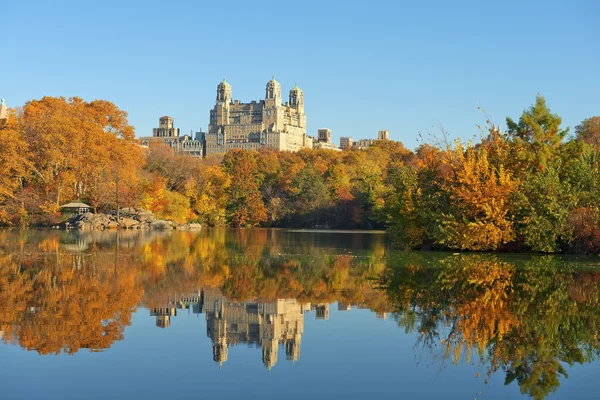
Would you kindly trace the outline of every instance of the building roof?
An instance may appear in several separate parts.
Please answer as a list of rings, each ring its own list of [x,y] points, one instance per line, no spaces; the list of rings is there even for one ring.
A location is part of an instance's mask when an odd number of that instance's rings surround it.
[[[84,203],[78,202],[73,202],[71,203],[66,204],[59,206],[62,208],[90,208],[92,207]]]
[[[276,85],[274,84],[279,85],[280,85],[278,81],[275,80],[275,76],[273,75],[271,80],[267,83],[267,85],[271,84]]]
[[[219,87],[222,86],[228,87],[232,86],[226,81],[226,78],[223,78],[223,81],[218,85]]]

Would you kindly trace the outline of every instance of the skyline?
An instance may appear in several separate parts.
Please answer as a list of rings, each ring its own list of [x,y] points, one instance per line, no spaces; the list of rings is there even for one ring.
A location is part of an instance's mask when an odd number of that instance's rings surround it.
[[[380,129],[390,130],[390,139],[401,141],[409,148],[416,148],[418,134],[437,133],[436,124],[442,124],[451,137],[471,138],[485,122],[485,116],[476,107],[482,105],[494,123],[504,126],[507,115],[516,120],[540,92],[571,130],[584,119],[600,114],[600,82],[594,67],[600,62],[600,29],[593,20],[600,10],[600,5],[592,1],[508,2],[492,5],[468,0],[450,5],[434,1],[416,4],[381,1],[345,9],[330,3],[259,3],[196,4],[186,1],[164,7],[158,2],[131,2],[124,6],[112,1],[92,5],[63,0],[52,4],[36,1],[24,4],[11,3],[1,6],[6,22],[0,29],[7,58],[1,67],[0,93],[9,107],[22,106],[26,101],[47,96],[81,97],[88,101],[96,98],[108,100],[127,112],[138,137],[149,136],[163,114],[173,117],[182,134],[208,129],[209,111],[215,102],[217,84],[225,77],[233,89],[233,99],[245,102],[263,99],[265,83],[274,75],[286,93],[297,83],[305,93],[308,134],[315,137],[318,128],[330,128],[335,143],[344,135],[357,139],[375,137]]]

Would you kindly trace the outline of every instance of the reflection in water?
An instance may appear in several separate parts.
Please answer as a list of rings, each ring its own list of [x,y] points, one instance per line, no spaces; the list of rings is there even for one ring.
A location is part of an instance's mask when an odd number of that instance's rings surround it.
[[[304,326],[304,313],[310,309],[310,304],[301,304],[295,299],[281,299],[265,302],[230,302],[218,292],[203,292],[202,302],[207,322],[207,334],[213,344],[213,359],[220,364],[228,360],[228,346],[234,346],[240,343],[255,344],[262,347],[262,362],[269,370],[277,363],[279,343],[283,344],[286,350],[286,358],[291,361],[296,361],[300,354],[300,347]]]
[[[394,252],[386,250],[384,235],[308,233],[271,230],[205,230],[199,233],[181,232],[90,232],[83,234],[68,232],[0,232],[0,340],[43,354],[77,353],[80,349],[103,351],[125,337],[125,330],[138,306],[146,307],[159,328],[168,328],[179,309],[205,315],[207,335],[212,342],[214,362],[227,362],[229,348],[243,343],[261,348],[263,364],[269,369],[277,363],[280,346],[291,363],[299,359],[303,335],[318,334],[304,331],[305,313],[314,309],[317,319],[329,319],[329,304],[336,303],[339,311],[354,307],[371,309],[380,319],[390,312],[405,333],[415,337],[415,354],[428,354],[434,363],[479,364],[484,381],[495,375],[503,375],[506,385],[516,382],[523,394],[540,399],[557,390],[571,365],[595,362],[600,354],[600,270],[596,262],[552,257],[511,258],[485,255],[460,255]]]
[[[230,301],[216,288],[207,288],[191,294],[173,296],[163,306],[150,309],[150,316],[156,317],[156,326],[160,328],[170,327],[171,317],[177,316],[177,310],[189,310],[194,314],[205,314],[207,325],[207,336],[211,339],[213,348],[213,360],[221,366],[228,358],[228,348],[240,344],[252,344],[262,348],[262,362],[269,370],[277,363],[279,345],[284,346],[287,361],[295,362],[299,359],[301,342],[304,331],[304,313],[313,310],[317,320],[327,320],[329,316],[329,304],[320,304],[302,303],[295,299],[277,299],[269,301]],[[352,305],[340,303],[339,310],[350,310]],[[378,313],[378,317],[386,316]]]
[[[433,352],[438,345],[443,349],[443,358],[458,364],[463,356],[468,364],[474,353],[485,367],[487,378],[499,371],[505,372],[505,384],[517,381],[522,393],[535,398],[542,398],[559,388],[561,376],[568,377],[565,366],[597,360],[600,348],[600,298],[599,293],[600,270],[596,269],[584,269],[581,264],[567,263],[556,257],[534,257],[514,263],[504,262],[493,256],[466,255],[457,257],[448,257],[435,263],[417,255],[402,259],[402,268],[391,268],[382,280],[396,308],[394,315],[399,325],[409,332],[420,332],[416,343]]]

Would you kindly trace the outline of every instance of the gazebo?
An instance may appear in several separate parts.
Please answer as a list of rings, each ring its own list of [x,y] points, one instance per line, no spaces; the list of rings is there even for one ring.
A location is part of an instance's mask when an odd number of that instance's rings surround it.
[[[77,215],[86,213],[90,212],[90,209],[92,207],[88,205],[80,202],[73,202],[71,203],[65,204],[61,206],[60,207],[64,213],[69,214]]]

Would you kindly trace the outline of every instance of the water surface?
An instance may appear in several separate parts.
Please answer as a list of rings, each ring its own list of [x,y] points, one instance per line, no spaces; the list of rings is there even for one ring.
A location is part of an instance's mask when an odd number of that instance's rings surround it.
[[[600,388],[598,355],[600,350],[600,261],[596,258],[574,257],[401,252],[391,250],[383,233],[205,229],[200,232],[118,232],[0,231],[0,371],[3,399],[100,399],[279,398],[293,399],[350,398],[445,398],[450,399],[497,398],[596,398]]]

